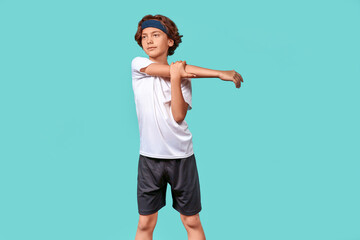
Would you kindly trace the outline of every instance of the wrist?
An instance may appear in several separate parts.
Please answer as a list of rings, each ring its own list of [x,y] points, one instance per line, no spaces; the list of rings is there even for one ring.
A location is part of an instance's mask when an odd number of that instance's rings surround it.
[[[170,75],[171,80],[176,80],[180,81],[181,79],[181,75],[176,73],[177,74],[171,74],[171,77]]]

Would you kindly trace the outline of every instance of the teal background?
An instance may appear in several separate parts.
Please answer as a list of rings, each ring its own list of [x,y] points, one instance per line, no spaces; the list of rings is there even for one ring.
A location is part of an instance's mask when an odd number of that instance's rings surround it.
[[[18,1],[0,0],[0,240],[101,240],[134,239],[138,220],[136,188],[139,141],[138,125],[131,82],[131,60],[136,56],[147,56],[133,39],[138,22],[145,14],[162,14],[171,18],[178,26],[183,41],[168,61],[186,60],[188,64],[219,70],[236,70],[243,76],[244,82],[239,90],[233,83],[214,78],[193,79],[193,108],[186,117],[193,139],[200,179],[203,210],[200,215],[207,239],[290,240],[360,240],[360,156],[359,152],[360,8],[360,1],[223,1],[211,3],[207,1],[136,1],[132,2],[110,1]],[[173,240],[188,239],[178,213],[173,209],[170,188],[168,184],[167,204],[160,212],[154,235],[155,240]]]

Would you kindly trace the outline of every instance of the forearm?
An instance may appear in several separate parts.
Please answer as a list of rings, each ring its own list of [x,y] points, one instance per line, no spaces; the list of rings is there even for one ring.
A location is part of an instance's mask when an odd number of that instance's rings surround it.
[[[173,117],[176,122],[178,122],[182,121],[185,117],[187,112],[187,108],[188,106],[183,97],[181,87],[181,77],[177,75],[175,76],[171,76],[171,103],[171,109]]]
[[[186,65],[185,70],[187,73],[191,73],[196,75],[197,76],[193,78],[218,78],[221,71],[220,70],[216,70],[204,68],[192,65]],[[158,76],[167,78],[169,79],[166,79],[171,81],[170,76],[170,66],[165,64],[156,63],[152,63],[145,69],[145,73],[146,73],[153,76]]]
[[[209,69],[196,66],[192,65],[186,65],[185,70],[186,72],[195,74],[197,76],[194,78],[218,78],[221,71],[217,70]]]

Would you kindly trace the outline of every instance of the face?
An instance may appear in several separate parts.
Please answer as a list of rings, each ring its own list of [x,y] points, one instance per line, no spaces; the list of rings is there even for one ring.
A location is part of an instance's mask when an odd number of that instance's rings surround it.
[[[153,58],[156,58],[163,55],[167,56],[167,52],[169,47],[173,46],[174,42],[172,39],[168,38],[167,34],[157,28],[149,27],[144,29],[143,29],[141,38],[143,50],[145,51],[147,55]]]

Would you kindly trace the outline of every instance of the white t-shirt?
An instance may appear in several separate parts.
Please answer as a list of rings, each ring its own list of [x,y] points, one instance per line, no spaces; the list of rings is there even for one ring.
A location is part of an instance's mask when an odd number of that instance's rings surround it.
[[[140,69],[146,67],[154,62],[147,58],[143,57],[135,57],[132,61],[131,65],[132,71],[132,83],[136,107],[137,116],[139,125],[140,141],[140,154],[146,156],[157,158],[164,158],[169,159],[190,157],[193,153],[192,135],[188,128],[188,125],[184,119],[180,124],[174,120],[171,109],[171,82],[161,77],[156,76],[152,76],[140,71]],[[192,109],[191,103],[192,97],[191,78],[181,79],[181,87],[184,100],[189,104],[188,110]]]

